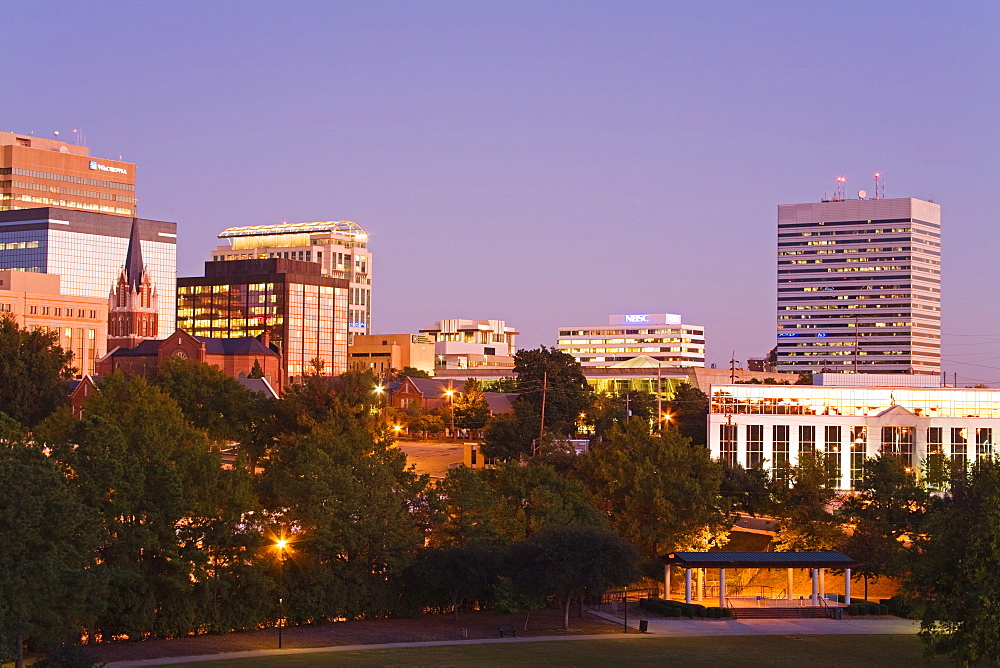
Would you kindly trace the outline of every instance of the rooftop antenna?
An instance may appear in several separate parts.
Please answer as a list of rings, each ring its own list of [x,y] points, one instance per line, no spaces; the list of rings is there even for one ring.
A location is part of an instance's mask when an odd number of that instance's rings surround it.
[[[875,185],[874,192],[874,199],[884,199],[884,181],[881,180],[881,172],[874,172],[874,181]]]
[[[839,176],[836,178],[837,186],[837,190],[836,201],[843,201],[845,197],[845,191],[846,177]]]

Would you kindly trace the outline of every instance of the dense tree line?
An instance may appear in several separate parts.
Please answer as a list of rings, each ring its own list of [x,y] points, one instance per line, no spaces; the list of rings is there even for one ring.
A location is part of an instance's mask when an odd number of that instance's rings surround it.
[[[776,549],[843,549],[860,562],[866,578],[890,575],[905,579],[930,647],[969,662],[999,660],[996,566],[1000,559],[1000,463],[986,458],[968,468],[940,464],[933,494],[893,456],[866,461],[859,493],[845,497],[833,489],[825,457],[803,453],[796,466],[769,471],[720,464],[692,438],[704,421],[704,394],[683,387],[668,407],[672,420],[661,422],[649,397],[592,396],[563,354],[545,348],[522,355],[515,414],[486,422],[488,444],[499,463],[485,470],[453,469],[436,484],[408,468],[370,374],[309,375],[277,401],[262,398],[210,366],[171,359],[153,379],[115,375],[104,379],[78,421],[63,404],[68,358],[49,334],[23,332],[7,321],[0,323],[0,365],[12,372],[0,378],[0,587],[0,658],[20,657],[24,647],[225,632],[274,624],[284,615],[292,623],[405,615],[434,610],[458,615],[467,606],[528,613],[545,605],[559,605],[568,626],[571,603],[638,580],[643,563],[676,549],[704,549],[724,544],[735,513],[766,514],[776,521]],[[558,445],[584,421],[594,430],[592,450],[576,456]],[[474,384],[466,401],[455,403],[456,420],[482,421],[480,389]]]

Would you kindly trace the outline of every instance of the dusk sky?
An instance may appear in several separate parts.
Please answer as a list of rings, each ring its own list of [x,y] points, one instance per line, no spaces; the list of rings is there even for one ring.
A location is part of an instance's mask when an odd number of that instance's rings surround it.
[[[199,276],[224,227],[291,222],[352,219],[367,228],[374,257],[373,324],[376,333],[411,332],[446,317],[503,319],[521,331],[520,348],[554,344],[558,325],[606,324],[608,314],[672,312],[706,328],[708,364],[763,355],[775,344],[777,204],[818,201],[846,175],[849,196],[871,188],[874,170],[885,174],[886,196],[930,198],[942,205],[944,367],[964,384],[1000,381],[1000,269],[998,241],[1000,164],[1000,2],[973,2],[399,2],[0,2],[5,63],[0,79],[0,129],[45,137],[79,128],[94,155],[137,162],[139,215],[178,223],[178,274]]]

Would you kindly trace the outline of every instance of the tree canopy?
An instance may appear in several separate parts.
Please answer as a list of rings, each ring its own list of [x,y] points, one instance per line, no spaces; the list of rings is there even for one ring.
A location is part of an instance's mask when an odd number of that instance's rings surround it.
[[[67,402],[68,389],[64,381],[72,377],[72,353],[61,348],[58,344],[58,334],[54,332],[44,332],[39,329],[22,329],[10,314],[0,314],[0,406],[5,413],[18,422],[29,427],[33,427],[57,408]]]

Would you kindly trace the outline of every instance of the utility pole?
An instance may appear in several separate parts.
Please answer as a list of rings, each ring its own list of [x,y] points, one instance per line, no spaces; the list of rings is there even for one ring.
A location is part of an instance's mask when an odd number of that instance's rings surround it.
[[[657,365],[657,430],[661,430],[663,418],[662,409],[662,392],[661,388],[662,368],[661,364],[658,360]]]
[[[539,437],[540,440],[544,434],[545,426],[544,422],[545,418],[545,412],[547,392],[547,370],[543,374],[543,386],[542,391],[541,414]]]
[[[628,423],[630,419],[631,415],[630,406],[630,395],[626,392],[624,399],[625,399],[626,415],[626,423]]]
[[[736,360],[735,359],[735,351],[733,351],[731,362],[731,379],[730,377],[731,384],[735,383]]]

